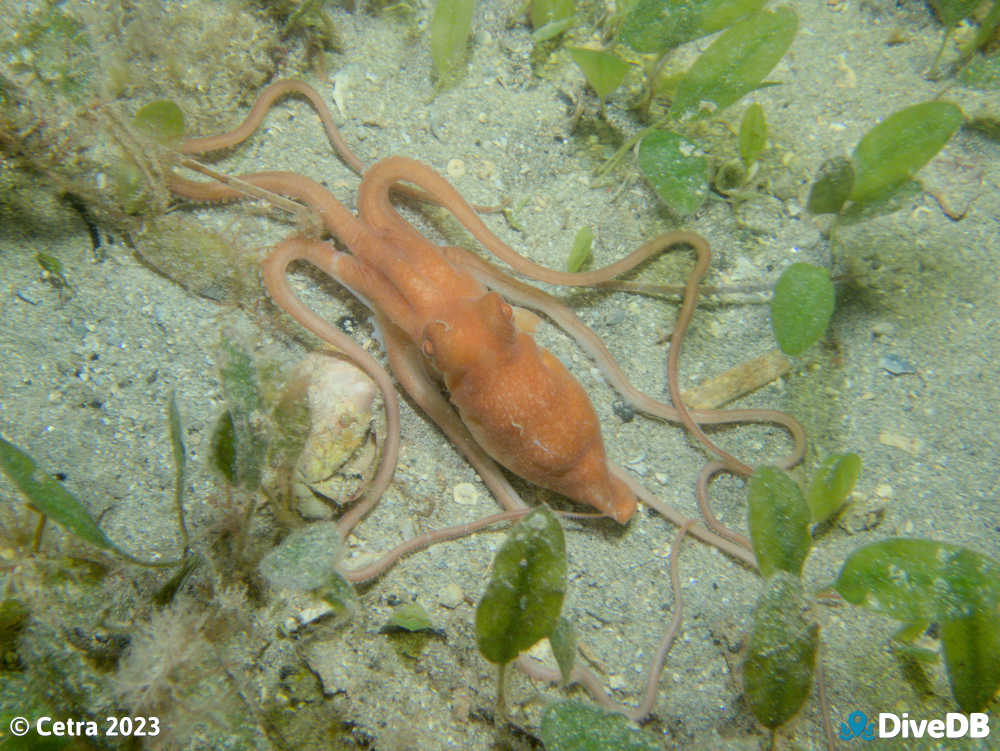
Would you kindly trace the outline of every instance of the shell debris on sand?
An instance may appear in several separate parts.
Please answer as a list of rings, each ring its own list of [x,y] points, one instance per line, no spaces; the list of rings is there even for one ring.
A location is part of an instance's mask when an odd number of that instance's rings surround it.
[[[369,475],[376,457],[375,442],[369,439],[373,414],[372,407],[378,390],[370,378],[354,365],[339,358],[313,352],[299,364],[293,377],[308,382],[305,394],[310,420],[310,429],[295,468],[293,480],[293,492],[296,506],[300,514],[307,518],[331,518],[334,509],[315,496],[321,496],[338,505],[345,504],[355,497]]]

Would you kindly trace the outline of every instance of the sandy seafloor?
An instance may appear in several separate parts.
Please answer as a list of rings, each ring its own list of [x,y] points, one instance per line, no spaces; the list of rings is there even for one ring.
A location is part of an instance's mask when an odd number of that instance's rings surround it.
[[[920,176],[926,186],[969,212],[957,222],[926,192],[890,215],[840,229],[834,253],[825,234],[830,220],[804,211],[810,181],[825,158],[847,153],[882,116],[940,94],[962,106],[982,96],[924,76],[940,41],[940,28],[921,2],[802,1],[797,39],[764,88],[735,105],[724,119],[735,124],[748,101],[762,103],[771,133],[764,161],[771,184],[738,204],[713,193],[696,215],[678,219],[663,207],[633,166],[619,171],[611,187],[593,188],[593,170],[612,149],[607,128],[596,129],[597,103],[570,62],[532,71],[530,28],[509,22],[514,3],[478,3],[466,72],[457,84],[434,95],[422,2],[414,21],[329,7],[343,42],[324,75],[306,75],[329,102],[339,81],[336,117],[346,139],[368,163],[393,153],[415,157],[443,172],[471,202],[521,204],[519,232],[496,214],[485,219],[500,237],[539,263],[561,268],[577,227],[590,225],[596,237],[592,267],[611,262],[660,231],[679,227],[703,233],[715,250],[708,283],[773,283],[788,264],[805,260],[855,278],[838,286],[837,308],[825,341],[797,360],[792,373],[738,403],[787,410],[800,418],[810,435],[809,468],[832,451],[856,451],[865,465],[844,521],[817,540],[803,572],[807,592],[828,586],[848,553],[866,543],[897,535],[936,538],[1000,557],[1000,430],[996,359],[1000,346],[1000,145],[978,131],[961,129]],[[210,540],[224,491],[206,463],[211,432],[223,404],[214,357],[221,328],[236,329],[261,350],[293,363],[305,353],[291,326],[277,327],[257,300],[240,309],[197,296],[142,264],[118,236],[104,242],[105,260],[96,262],[84,223],[69,219],[44,230],[10,221],[0,228],[0,430],[66,481],[118,544],[140,557],[176,557],[179,541],[171,500],[173,471],[165,414],[169,394],[176,391],[190,457],[185,501],[192,538]],[[406,558],[361,593],[358,615],[344,627],[315,626],[292,639],[266,627],[250,633],[238,687],[249,707],[262,705],[281,691],[279,676],[305,657],[322,682],[324,707],[360,748],[481,750],[504,746],[492,721],[496,672],[475,649],[474,610],[503,534],[498,530],[443,544]],[[679,563],[686,611],[682,632],[667,660],[649,732],[669,748],[757,748],[765,738],[742,701],[738,651],[762,585],[760,578],[708,546],[688,540]],[[588,662],[622,703],[636,703],[656,641],[672,612],[667,554],[675,529],[643,508],[625,530],[609,523],[566,523],[570,575],[564,613],[575,625]],[[351,560],[391,547],[412,534],[478,518],[497,509],[488,492],[439,431],[404,400],[401,462],[389,491],[349,543]],[[943,667],[929,666],[930,695],[918,695],[889,651],[895,622],[850,606],[818,605],[825,687],[835,728],[854,710],[937,717],[952,707]],[[576,373],[595,401],[609,454],[670,503],[695,515],[694,482],[706,456],[679,428],[640,417],[624,423],[611,408],[616,396],[586,356],[549,324],[537,336]],[[331,153],[314,114],[302,100],[279,103],[258,135],[214,164],[229,173],[281,168],[312,176],[352,207],[357,178]],[[672,324],[676,303],[606,292],[566,295],[583,320],[594,327],[639,387],[663,395],[666,347],[655,342]],[[774,347],[767,305],[735,303],[699,307],[681,357],[682,384],[692,385]],[[294,229],[270,213],[232,204],[186,208],[188,214],[258,255]],[[109,575],[102,627],[128,630],[151,615],[150,594],[167,576],[125,566]],[[381,632],[395,602],[419,601],[446,637],[429,639],[415,659]],[[754,464],[781,455],[789,443],[777,428],[738,427],[712,433],[722,445]],[[537,735],[540,710],[562,691],[531,682],[515,670],[507,686],[512,722]],[[314,274],[298,270],[291,281],[307,301],[331,320],[365,312],[348,294]],[[816,689],[800,715],[781,735],[780,748],[824,748]],[[712,487],[716,511],[727,524],[745,528],[745,492],[741,481],[724,477]],[[40,277],[37,251],[60,258],[73,291],[63,297]],[[680,280],[690,261],[679,256],[649,264],[637,278]],[[281,530],[265,506],[252,521],[258,546]],[[634,132],[624,92],[607,102],[615,126]],[[246,109],[218,113],[216,129],[236,124]],[[912,365],[913,374],[893,375],[882,366],[896,358]],[[2,503],[18,503],[16,490],[0,478]],[[574,132],[572,99],[583,96],[585,110]],[[677,60],[690,60],[710,39],[684,47]],[[997,727],[982,747],[1000,748]],[[473,503],[460,490],[462,483],[476,487]],[[446,223],[451,242],[469,240]],[[528,500],[547,495],[519,484]],[[153,96],[138,93],[126,113]]]

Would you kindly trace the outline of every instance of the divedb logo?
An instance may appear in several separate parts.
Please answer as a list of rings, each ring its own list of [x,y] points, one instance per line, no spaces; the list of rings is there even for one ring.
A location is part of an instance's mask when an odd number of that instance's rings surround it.
[[[989,716],[984,713],[947,713],[943,719],[912,719],[906,711],[900,714],[882,712],[878,714],[877,728],[875,722],[870,722],[864,712],[855,711],[848,716],[847,721],[840,724],[840,738],[845,741],[854,739],[871,740],[877,738],[930,738],[934,739],[949,738],[984,738],[990,735]]]
[[[910,719],[907,712],[900,715],[889,713],[879,713],[878,734],[881,738],[959,738],[965,737],[976,738],[988,737],[990,731],[988,714],[982,713],[947,713],[944,719],[918,720]]]

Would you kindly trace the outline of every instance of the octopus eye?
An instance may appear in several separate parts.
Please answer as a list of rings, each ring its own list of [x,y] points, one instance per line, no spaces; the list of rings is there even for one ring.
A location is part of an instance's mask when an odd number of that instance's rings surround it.
[[[513,315],[512,308],[500,294],[494,291],[490,291],[483,297],[483,302],[488,304],[488,309],[497,311],[504,318],[511,319]]]

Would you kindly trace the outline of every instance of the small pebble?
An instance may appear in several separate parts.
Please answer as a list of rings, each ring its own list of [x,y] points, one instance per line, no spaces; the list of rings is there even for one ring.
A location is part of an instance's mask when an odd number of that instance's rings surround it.
[[[625,322],[626,316],[625,312],[621,309],[616,307],[605,316],[604,323],[607,326],[616,326]]]
[[[478,493],[473,483],[463,482],[456,484],[453,490],[453,497],[456,503],[467,506],[476,504],[478,497]]]
[[[455,179],[463,177],[467,171],[464,162],[460,159],[454,158],[449,160],[446,166],[446,171],[450,178]]]
[[[643,477],[647,475],[649,470],[646,462],[645,461],[645,455],[626,460],[625,465],[635,473]]]
[[[896,355],[889,353],[884,355],[880,358],[879,365],[885,371],[894,376],[916,373],[916,368],[907,361]]]
[[[907,436],[897,433],[889,431],[882,431],[879,435],[879,442],[884,445],[900,449],[914,455],[919,454],[923,444],[919,438]]]
[[[302,518],[308,520],[329,520],[333,518],[333,509],[327,504],[312,494],[306,495],[304,494],[297,498],[296,509]]]
[[[450,582],[443,587],[438,596],[438,601],[441,606],[450,609],[456,608],[462,604],[464,600],[464,593],[460,586],[454,582]]]
[[[622,399],[616,399],[612,404],[612,409],[616,416],[624,422],[627,423],[632,421],[635,415],[635,411],[633,407]]]
[[[407,516],[408,517],[403,518],[400,525],[400,533],[403,539],[410,539],[417,535],[416,526],[413,519]]]

